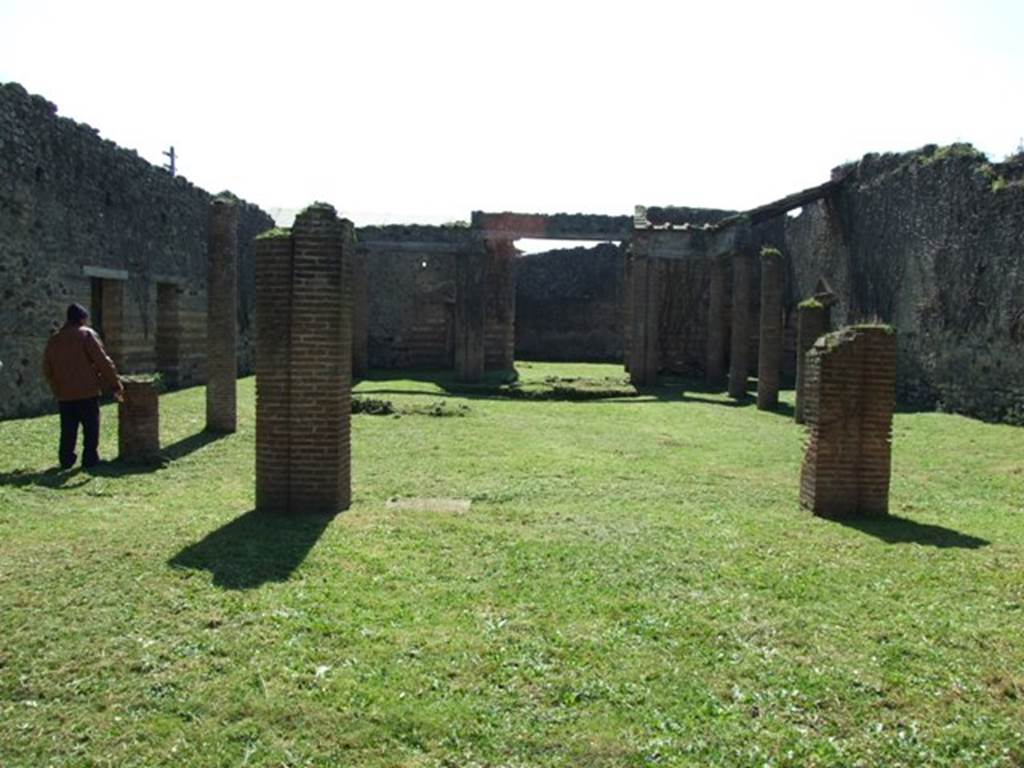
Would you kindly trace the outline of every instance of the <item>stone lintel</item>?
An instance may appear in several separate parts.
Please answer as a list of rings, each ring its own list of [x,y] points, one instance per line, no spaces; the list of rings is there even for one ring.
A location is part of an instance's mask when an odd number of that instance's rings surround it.
[[[82,268],[83,276],[111,280],[116,280],[127,281],[129,277],[129,271],[96,266],[87,265]]]

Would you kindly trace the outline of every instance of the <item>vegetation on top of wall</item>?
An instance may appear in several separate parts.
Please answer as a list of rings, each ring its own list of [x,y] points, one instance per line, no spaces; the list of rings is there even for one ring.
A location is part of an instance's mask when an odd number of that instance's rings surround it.
[[[254,239],[259,240],[283,237],[290,237],[292,229],[283,227],[274,227],[257,235]]]
[[[333,214],[336,214],[336,209],[329,203],[321,201],[315,201],[303,208],[297,215],[297,217],[316,211],[329,211]]]
[[[816,297],[810,297],[800,301],[797,308],[810,309],[824,309],[825,306],[823,302]]]
[[[773,246],[763,246],[760,252],[761,258],[774,259],[778,259],[782,257],[781,251],[777,248]]]

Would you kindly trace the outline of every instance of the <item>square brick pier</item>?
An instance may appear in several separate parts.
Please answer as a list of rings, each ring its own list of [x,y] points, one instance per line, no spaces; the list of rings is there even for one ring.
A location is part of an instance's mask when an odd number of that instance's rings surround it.
[[[895,397],[896,334],[889,326],[865,325],[851,327],[820,337],[806,356],[804,370],[805,420],[810,431],[801,473],[800,504],[823,518],[887,515],[891,465],[891,434]]]
[[[317,203],[298,214],[292,230],[273,230],[257,238],[255,251],[256,271],[256,508],[264,512],[332,514],[349,507],[351,496],[350,441],[352,362],[352,260],[355,252],[353,223],[337,217],[334,207]]]

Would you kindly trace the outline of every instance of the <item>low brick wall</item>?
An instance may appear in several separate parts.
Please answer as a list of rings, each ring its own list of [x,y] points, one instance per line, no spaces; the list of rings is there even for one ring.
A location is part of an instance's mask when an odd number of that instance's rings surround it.
[[[896,333],[888,326],[853,326],[819,338],[804,360],[805,418],[810,431],[801,473],[800,504],[817,515],[832,518],[887,515],[891,465],[891,431],[895,401]]]

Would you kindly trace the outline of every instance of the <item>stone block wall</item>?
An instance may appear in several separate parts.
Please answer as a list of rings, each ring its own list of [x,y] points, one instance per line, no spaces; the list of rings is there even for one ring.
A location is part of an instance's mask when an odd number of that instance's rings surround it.
[[[256,269],[256,478],[256,507],[263,512],[332,514],[348,507],[351,500],[351,381],[352,261],[355,249],[352,223],[338,218],[333,207],[317,203],[298,215],[291,231],[275,231],[257,240]]]
[[[177,349],[176,379],[183,385],[203,381],[205,352],[207,209],[212,196],[181,177],[173,177],[131,152],[101,138],[95,129],[56,115],[56,106],[12,83],[0,84],[0,325],[5,331],[0,337],[0,419],[33,414],[53,408],[52,399],[40,372],[40,354],[53,324],[62,322],[66,305],[75,300],[103,317],[105,344],[124,372],[157,371],[158,358],[170,367],[170,355]],[[239,327],[243,330],[239,353],[240,369],[247,371],[249,318],[252,292],[245,289],[245,264],[252,264],[248,237],[273,225],[270,217],[254,206],[240,202],[239,240],[241,245]],[[167,323],[176,315],[177,335],[169,340],[157,335],[174,328]],[[173,289],[176,306],[159,303],[169,301]]]
[[[807,355],[804,369],[805,393],[804,416],[809,432],[801,473],[800,504],[820,516],[836,518],[850,516],[887,514],[891,466],[891,432],[895,398],[896,358],[896,335],[889,326],[853,326],[821,337]]]

